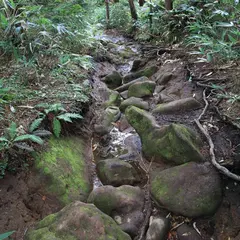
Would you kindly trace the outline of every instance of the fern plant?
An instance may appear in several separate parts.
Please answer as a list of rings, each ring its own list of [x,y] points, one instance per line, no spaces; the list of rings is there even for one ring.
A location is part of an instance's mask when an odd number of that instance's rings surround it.
[[[35,106],[35,108],[39,108],[43,110],[39,112],[38,117],[38,118],[33,121],[29,128],[30,132],[32,132],[37,129],[38,129],[42,122],[46,119],[49,121],[53,132],[56,137],[59,137],[61,132],[62,128],[61,122],[67,122],[72,123],[73,118],[74,119],[81,119],[83,118],[80,114],[67,112],[66,110],[61,103],[58,103],[54,104],[39,104]]]
[[[5,130],[5,134],[1,137],[0,138],[0,151],[4,151],[14,147],[16,147],[19,149],[25,150],[30,152],[34,150],[33,149],[27,142],[33,142],[39,144],[43,144],[43,141],[40,137],[33,134],[25,134],[18,129],[20,128],[17,128],[17,124],[14,122],[12,122],[9,127]]]
[[[5,173],[5,171],[9,166],[9,159],[11,159],[11,156],[15,156],[20,151],[18,150],[23,150],[28,152],[32,152],[35,150],[34,149],[30,143],[32,143],[43,144],[43,140],[38,136],[34,134],[25,134],[21,128],[16,126],[18,125],[14,122],[12,122],[9,127],[5,130],[5,134],[1,137],[0,138],[0,157],[1,155],[0,164],[0,179],[4,177]]]

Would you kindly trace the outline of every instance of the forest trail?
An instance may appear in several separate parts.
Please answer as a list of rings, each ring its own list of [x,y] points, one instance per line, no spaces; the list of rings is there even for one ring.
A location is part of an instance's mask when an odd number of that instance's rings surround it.
[[[240,213],[239,209],[240,195],[240,187],[238,183],[222,175],[210,164],[209,147],[207,140],[195,123],[203,111],[205,104],[203,97],[203,90],[207,95],[207,99],[210,105],[201,120],[204,127],[208,129],[214,142],[216,158],[224,165],[234,171],[239,168],[239,129],[221,120],[214,110],[213,105],[216,100],[211,94],[216,90],[207,88],[208,82],[197,84],[189,78],[189,73],[195,72],[195,77],[199,71],[207,75],[205,65],[197,69],[195,65],[191,63],[183,49],[162,47],[150,45],[143,45],[124,37],[113,31],[109,31],[104,35],[98,37],[105,49],[96,56],[95,69],[90,80],[93,88],[92,95],[93,102],[86,117],[85,123],[93,133],[86,141],[88,145],[88,167],[94,186],[87,202],[93,203],[102,211],[115,220],[123,232],[128,234],[129,239],[142,240],[165,240],[185,239],[222,240],[240,240]],[[49,195],[45,189],[36,189],[33,181],[35,172],[25,176],[9,176],[4,180],[1,195],[4,200],[0,208],[2,215],[0,219],[1,232],[13,229],[18,230],[13,239],[19,240],[24,238],[28,230],[38,221],[50,214],[59,211],[63,205],[53,196]],[[36,239],[33,234],[26,239],[32,240]]]

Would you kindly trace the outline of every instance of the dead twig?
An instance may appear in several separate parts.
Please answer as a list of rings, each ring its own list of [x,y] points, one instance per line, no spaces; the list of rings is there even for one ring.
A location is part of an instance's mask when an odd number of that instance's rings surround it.
[[[233,179],[237,181],[240,181],[240,176],[237,175],[231,172],[226,168],[220,165],[216,160],[215,154],[214,151],[214,145],[210,135],[207,129],[204,128],[200,122],[200,121],[202,117],[206,111],[208,106],[208,103],[205,94],[205,93],[206,88],[203,92],[203,98],[205,103],[205,107],[204,107],[203,111],[198,118],[194,120],[200,130],[205,136],[207,140],[210,147],[209,151],[211,159],[211,162],[213,165],[215,167],[223,174],[228,177]]]

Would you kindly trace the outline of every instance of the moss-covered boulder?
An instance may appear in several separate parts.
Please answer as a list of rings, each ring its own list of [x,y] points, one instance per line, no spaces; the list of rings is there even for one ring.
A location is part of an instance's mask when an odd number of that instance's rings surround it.
[[[68,205],[59,212],[48,216],[38,223],[35,229],[28,232],[24,240],[97,240],[131,240],[130,236],[122,231],[112,218],[102,212],[93,205],[80,202],[79,200]]]
[[[144,110],[131,106],[126,109],[125,114],[128,121],[135,129],[140,136],[142,143],[142,151],[149,161],[152,159],[155,161],[162,161],[178,164],[180,164],[191,161],[199,161],[204,160],[200,152],[199,148],[201,145],[201,141],[195,132],[189,128],[183,125],[179,124],[172,124],[164,126],[158,126],[153,116]]]
[[[123,77],[123,83],[127,83],[133,80],[144,76],[146,77],[150,77],[155,73],[157,72],[158,68],[157,66],[150,66],[152,67],[148,67],[142,70],[132,73],[129,74]]]
[[[112,89],[115,88],[119,87],[122,83],[122,76],[117,71],[113,71],[113,72],[105,77],[104,81],[108,87]]]
[[[128,92],[128,97],[137,97],[139,98],[144,97],[148,97],[153,95],[156,85],[156,83],[152,81],[141,81],[143,82],[139,82],[135,83],[129,87]]]
[[[120,186],[126,184],[131,185],[140,181],[140,178],[138,174],[131,164],[122,160],[116,159],[110,159],[102,160],[97,163],[97,170],[98,176],[104,185]]]
[[[179,214],[189,217],[197,217],[214,214],[220,203],[222,199],[222,195],[221,184],[219,175],[213,167],[208,163],[202,164],[198,164],[194,162],[190,162],[185,164],[168,169],[157,173],[151,182],[151,192],[154,199],[158,204],[162,205],[170,211]]]
[[[123,113],[127,107],[130,106],[135,106],[142,109],[148,110],[149,108],[149,103],[143,100],[142,98],[131,97],[127,99],[122,102],[120,106],[120,109]]]
[[[94,189],[90,195],[87,202],[92,203],[96,206],[102,211],[113,218],[120,226],[122,230],[126,232],[133,237],[137,235],[139,229],[144,219],[143,209],[144,207],[144,194],[140,188],[126,185],[116,188],[111,186],[105,186]]]
[[[86,147],[84,143],[80,138],[72,137],[68,137],[63,139],[58,139],[54,138],[50,139],[48,149],[36,155],[35,163],[35,167],[42,177],[41,179],[42,183],[46,185],[47,191],[57,197],[63,204],[67,204],[74,200],[78,200],[85,201],[92,189],[92,185],[88,171],[87,158],[87,151]]]

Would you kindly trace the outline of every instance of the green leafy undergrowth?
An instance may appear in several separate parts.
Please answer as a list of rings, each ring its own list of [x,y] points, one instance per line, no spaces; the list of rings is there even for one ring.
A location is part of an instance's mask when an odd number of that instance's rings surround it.
[[[56,137],[59,137],[61,132],[62,128],[61,122],[65,122],[72,123],[74,119],[81,119],[83,118],[81,114],[68,112],[66,110],[61,103],[56,103],[58,104],[39,104],[34,108],[41,109],[41,111],[39,111],[38,118],[33,121],[30,126],[29,130],[32,132],[38,128],[45,119],[47,120],[50,125],[53,132]]]
[[[16,155],[19,151],[33,152],[34,150],[33,144],[43,144],[43,141],[41,137],[36,134],[32,133],[26,133],[20,125],[18,128],[16,122],[12,122],[9,127],[5,129],[5,131],[4,135],[0,137],[0,152],[1,156],[0,165],[0,178],[1,178],[5,175],[5,171],[8,167],[11,157]]]

